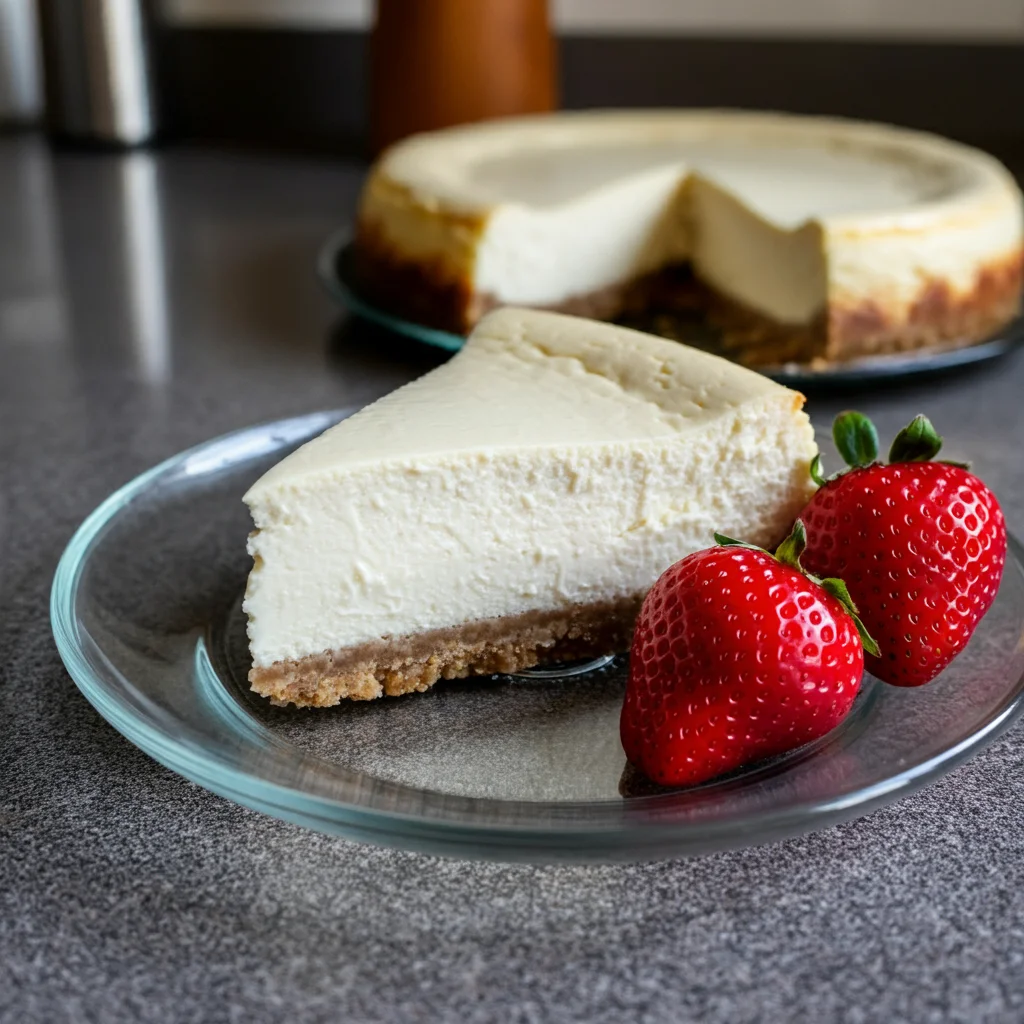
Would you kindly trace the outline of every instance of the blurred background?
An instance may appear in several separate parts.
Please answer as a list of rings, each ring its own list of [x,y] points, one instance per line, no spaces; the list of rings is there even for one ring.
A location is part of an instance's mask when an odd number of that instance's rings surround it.
[[[557,102],[567,108],[602,106],[741,106],[873,118],[936,131],[989,148],[1011,161],[1024,149],[1024,0],[573,0],[550,0],[550,20],[558,44],[553,74]],[[51,98],[95,70],[73,64],[88,22],[103,8],[124,31],[136,8],[147,23],[154,126],[162,139],[354,155],[368,153],[371,143],[370,108],[372,0],[0,0],[0,117],[8,123],[31,122],[42,115],[46,91],[35,33],[40,13],[48,25],[48,61],[65,83],[51,82]],[[437,0],[400,0],[383,6],[406,19],[453,5]],[[545,6],[490,0],[480,21],[501,17],[500,8]],[[517,39],[507,37],[505,49],[481,54],[493,66],[507,58]],[[389,75],[400,80],[403,68],[392,62]]]
[[[494,115],[552,108],[718,106],[846,115],[936,131],[990,150],[1024,176],[1024,0],[456,0],[0,0],[0,334],[10,378],[34,376],[49,350],[93,371],[119,369],[153,385],[177,379],[193,388],[215,370],[264,395],[258,413],[241,400],[208,430],[339,401],[339,381],[347,397],[365,401],[431,365],[443,355],[382,340],[345,319],[316,283],[315,256],[330,234],[351,223],[369,159],[383,144],[414,130]],[[291,394],[276,387],[281,369],[305,382]],[[222,388],[212,385],[218,403],[230,403]]]

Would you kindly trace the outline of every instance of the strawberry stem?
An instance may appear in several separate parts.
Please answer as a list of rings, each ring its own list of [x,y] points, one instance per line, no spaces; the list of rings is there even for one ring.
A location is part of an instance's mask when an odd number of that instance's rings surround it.
[[[869,465],[877,460],[879,450],[878,435],[873,423],[867,416],[855,411],[845,411],[836,417],[833,424],[833,440],[838,451],[848,465],[855,468]]]
[[[821,587],[838,601],[853,621],[861,640],[863,648],[867,653],[876,657],[880,657],[880,649],[860,619],[857,608],[844,581],[837,578],[819,578],[806,571],[799,562],[807,543],[806,527],[799,517],[795,522],[789,536],[781,543],[773,554],[756,545],[733,539],[717,532],[713,535],[717,544],[724,546],[737,546],[762,552],[804,575],[807,579]]]

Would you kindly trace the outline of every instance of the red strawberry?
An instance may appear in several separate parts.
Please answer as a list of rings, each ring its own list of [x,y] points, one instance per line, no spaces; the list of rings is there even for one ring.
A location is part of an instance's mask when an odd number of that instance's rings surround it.
[[[812,572],[841,575],[860,609],[860,617],[883,651],[881,658],[869,657],[865,665],[874,676],[894,685],[917,686],[929,682],[963,649],[997,593],[1005,561],[1007,541],[1003,514],[993,493],[962,465],[932,461],[943,443],[926,417],[918,416],[892,443],[888,465],[879,464],[877,434],[869,419],[849,411],[838,416],[832,429],[837,448],[852,468],[828,480],[821,480],[819,460],[811,471],[822,485],[803,513],[809,539],[804,561]]]
[[[801,522],[774,554],[715,535],[721,545],[690,555],[666,570],[646,597],[638,619],[631,653],[629,681],[620,722],[621,741],[629,760],[653,781],[666,785],[696,784],[749,763],[799,747],[831,731],[847,714],[860,687],[864,661],[855,610],[841,580],[817,580],[804,574],[799,561],[806,536]],[[870,636],[862,641],[873,648]]]

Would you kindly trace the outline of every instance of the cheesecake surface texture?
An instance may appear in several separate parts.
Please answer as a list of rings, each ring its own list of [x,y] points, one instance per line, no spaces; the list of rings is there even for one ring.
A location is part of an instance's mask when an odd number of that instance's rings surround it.
[[[805,360],[839,361],[868,354],[975,342],[1008,323],[1019,311],[1022,274],[1022,201],[1011,175],[997,160],[977,150],[925,133],[854,121],[723,111],[618,111],[556,114],[485,123],[412,137],[384,153],[373,169],[361,199],[355,243],[355,265],[361,288],[380,305],[422,323],[465,334],[488,309],[518,304],[608,319],[668,301],[681,289],[725,334]],[[685,289],[675,284],[681,268],[689,275]]]
[[[484,317],[462,350],[445,364],[343,421],[272,467],[244,496],[256,524],[248,545],[254,562],[246,594],[254,690],[277,701],[318,706],[426,689],[438,679],[517,670],[548,661],[628,650],[640,601],[661,573],[681,557],[712,544],[715,529],[767,546],[781,540],[813,490],[808,468],[816,449],[801,395],[718,357],[624,328],[546,312],[505,307]]]

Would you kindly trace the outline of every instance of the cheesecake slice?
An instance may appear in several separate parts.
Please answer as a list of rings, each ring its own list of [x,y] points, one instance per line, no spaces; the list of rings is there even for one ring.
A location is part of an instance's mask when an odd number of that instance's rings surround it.
[[[845,120],[720,111],[622,111],[569,113],[490,122],[416,136],[393,147],[376,163],[361,197],[354,260],[361,289],[380,306],[416,321],[464,334],[489,309],[510,303],[610,319],[676,309],[701,312],[718,331],[725,347],[756,366],[792,360],[838,362],[866,355],[935,346],[967,345],[991,335],[1020,312],[1024,228],[1021,193],[1007,169],[986,153],[925,133]]]
[[[451,361],[336,425],[273,467],[244,495],[256,525],[248,544],[254,562],[245,598],[253,665],[249,678],[254,690],[278,702],[314,706],[425,690],[441,678],[515,671],[541,663],[627,650],[641,600],[659,575],[677,559],[713,543],[713,529],[768,546],[782,539],[813,490],[808,468],[817,448],[801,395],[713,355],[623,328],[548,312],[506,308],[487,315]]]

